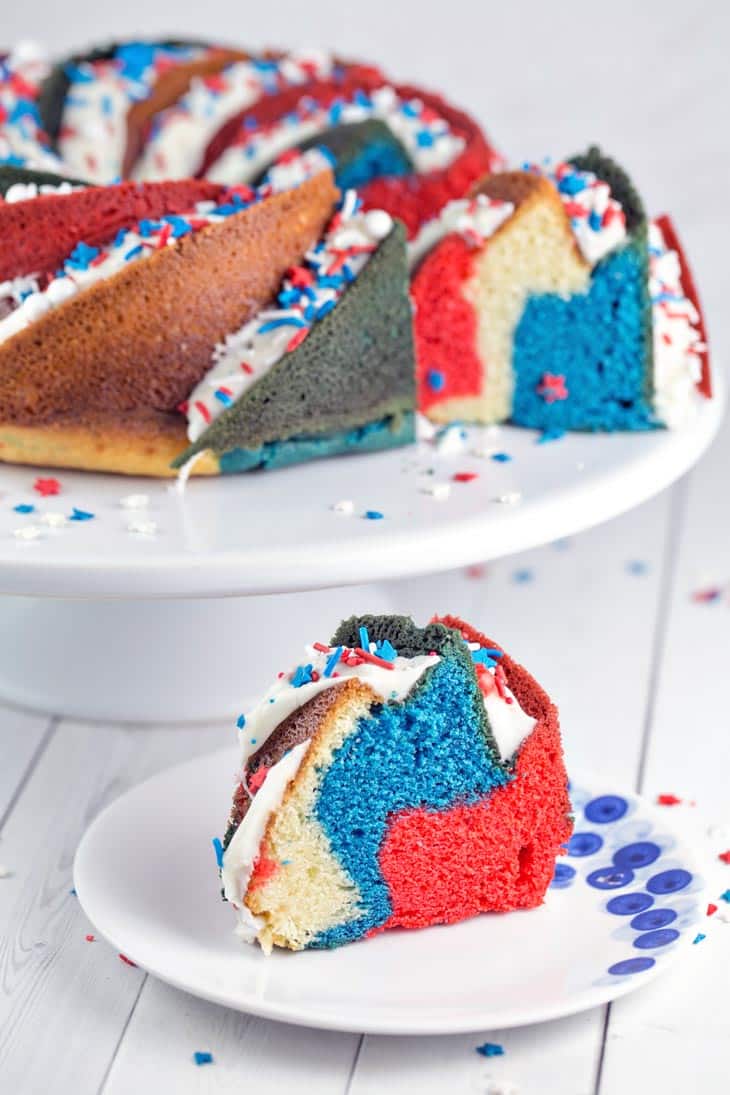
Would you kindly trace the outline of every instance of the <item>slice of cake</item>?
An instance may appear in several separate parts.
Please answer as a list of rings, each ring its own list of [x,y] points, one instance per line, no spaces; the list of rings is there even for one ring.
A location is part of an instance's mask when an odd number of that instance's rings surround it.
[[[470,199],[450,205],[437,220],[426,226],[411,248],[420,406],[435,421],[513,422],[545,431],[643,429],[681,424],[710,390],[706,345],[699,302],[675,233],[666,218],[648,222],[639,196],[624,171],[594,148],[566,163],[489,176],[477,186]]]
[[[215,346],[273,302],[286,271],[299,265],[332,216],[337,193],[329,170],[318,170],[296,187],[276,194],[271,188],[234,190],[219,198],[198,201],[186,212],[151,216],[114,232],[115,218],[130,214],[138,201],[159,208],[171,193],[174,206],[185,203],[185,191],[206,193],[207,183],[197,183],[137,189],[124,183],[105,194],[83,189],[61,194],[43,194],[9,207],[8,218],[30,217],[41,227],[37,262],[20,249],[0,291],[4,306],[0,324],[0,457],[5,460],[148,474],[170,474],[169,463],[185,446],[185,420],[178,408],[209,369]],[[83,233],[58,268],[49,270],[46,208],[52,205],[54,225],[64,218]],[[101,224],[107,216],[111,234],[103,244]],[[85,213],[97,244],[87,243]]]
[[[484,912],[502,912],[539,906],[553,876],[556,859],[571,833],[570,809],[556,708],[528,673],[492,642],[459,619],[448,617],[420,629],[404,616],[354,617],[341,625],[330,643],[308,647],[305,663],[280,677],[253,710],[240,718],[241,772],[225,839],[218,849],[224,895],[237,909],[239,935],[269,951],[276,945],[294,950],[339,946],[393,927],[416,928],[457,922]]]

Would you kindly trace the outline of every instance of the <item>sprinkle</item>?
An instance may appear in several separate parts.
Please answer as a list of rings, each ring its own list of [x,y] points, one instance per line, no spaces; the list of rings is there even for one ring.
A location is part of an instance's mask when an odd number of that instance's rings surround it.
[[[450,484],[442,482],[431,482],[423,485],[420,489],[422,493],[432,496],[436,501],[444,501],[450,496],[451,490]]]
[[[519,584],[527,584],[534,580],[534,572],[529,568],[521,568],[514,571],[512,575],[512,581]]]
[[[56,528],[63,527],[67,522],[67,518],[63,513],[57,512],[48,512],[41,515],[40,518],[41,523],[49,527]]]
[[[468,483],[478,478],[478,473],[474,472],[458,472],[453,475],[453,481],[461,483]]]
[[[631,560],[626,565],[626,571],[630,574],[636,576],[644,576],[649,572],[650,568],[649,564],[642,560]]]
[[[711,587],[710,588],[698,590],[692,593],[691,598],[695,603],[713,603],[718,601],[722,598],[723,592],[723,588]]]
[[[329,678],[332,674],[335,668],[338,663],[343,651],[343,646],[338,646],[331,656],[328,659],[323,672],[324,678]]]
[[[198,1067],[214,1063],[214,1059],[212,1053],[205,1051],[194,1051],[193,1058],[194,1062]]]
[[[375,510],[367,510],[364,514],[364,518],[370,520],[380,520],[384,518],[384,514],[382,512]]]
[[[379,643],[376,649],[376,654],[381,658],[389,662],[394,662],[397,656],[397,652],[388,639],[386,639]]]
[[[132,960],[120,952],[118,956],[122,962],[131,967],[137,968],[137,964]]]
[[[504,1055],[504,1049],[502,1045],[494,1043],[486,1042],[475,1048],[477,1053],[482,1056],[488,1058]]]
[[[521,501],[522,497],[521,493],[518,491],[513,491],[511,492],[507,492],[498,496],[494,500],[498,503],[508,505],[516,505]]]
[[[73,507],[71,517],[70,515],[69,520],[76,521],[85,521],[94,519],[95,515],[91,512],[82,510],[76,507]]]
[[[125,496],[120,499],[120,508],[133,510],[146,508],[149,504],[149,494],[130,494]]]
[[[656,804],[663,806],[674,806],[682,803],[682,799],[679,797],[671,793],[662,793],[657,795]]]
[[[513,459],[508,453],[502,452],[498,452],[490,455],[492,460],[499,463],[504,463],[509,462]]]
[[[369,635],[366,627],[362,626],[359,629],[360,646],[365,650],[369,652],[370,644]]]
[[[37,539],[41,536],[41,529],[37,526],[27,526],[13,530],[13,535],[16,539],[30,541]]]
[[[86,934],[85,937],[85,941],[90,942],[95,942],[96,940],[95,936],[92,934]]]
[[[724,863],[730,866],[730,850],[726,850],[718,855],[718,859]]]
[[[538,444],[544,444],[559,440],[565,436],[566,431],[561,428],[553,428],[544,430],[536,442]],[[582,465],[577,469],[582,471]]]
[[[713,915],[717,912],[718,906],[713,903],[709,903],[707,907],[706,914],[709,917]]]
[[[223,863],[223,856],[224,852],[221,840],[216,837],[211,839],[214,850],[218,867],[222,869]]]
[[[290,681],[291,685],[296,688],[300,687],[312,681],[312,671],[313,667],[310,663],[305,666],[301,666],[297,667]]]
[[[335,503],[332,507],[333,511],[344,515],[351,516],[354,512],[354,504],[352,500],[346,499]]]
[[[445,379],[444,375],[441,371],[434,369],[427,370],[426,379],[427,386],[433,391],[437,392],[442,390],[445,385]]]
[[[697,944],[705,940],[706,936],[704,933],[699,932],[693,940],[693,944]]]
[[[132,534],[136,534],[144,536],[152,536],[156,534],[158,527],[156,522],[152,521],[147,521],[137,519],[130,521],[127,525],[127,531]]]
[[[244,714],[239,714],[236,724],[238,729],[243,729],[246,723],[246,719]]]
[[[355,653],[360,660],[363,661],[378,665],[393,671],[394,667],[392,663],[376,655],[371,654],[367,651],[361,648],[355,648]]]
[[[730,904],[730,887],[720,895],[720,899],[726,903]]]
[[[58,495],[61,490],[61,486],[58,480],[54,478],[36,478],[33,489],[43,497]]]
[[[14,512],[21,514],[29,514],[35,512],[35,505],[27,503],[22,503],[24,504],[19,504],[14,507]]]
[[[483,578],[487,573],[487,566],[483,563],[478,563],[476,564],[472,564],[466,568],[465,572],[467,577],[470,579],[478,580]]]
[[[551,404],[557,401],[562,401],[568,399],[569,393],[566,384],[566,377],[562,374],[553,374],[545,372],[536,388],[536,391],[546,403]]]

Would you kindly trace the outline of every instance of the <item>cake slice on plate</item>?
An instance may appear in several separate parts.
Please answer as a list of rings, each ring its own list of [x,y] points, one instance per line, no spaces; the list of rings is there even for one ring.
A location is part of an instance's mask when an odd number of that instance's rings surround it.
[[[490,640],[459,619],[447,617],[420,629],[404,616],[354,617],[341,625],[329,644],[314,643],[302,664],[280,677],[257,705],[239,721],[242,756],[240,779],[220,856],[224,895],[237,909],[239,935],[269,951],[275,946],[296,950],[338,946],[394,927],[415,928],[452,923],[480,914],[539,906],[554,873],[555,860],[571,833],[570,809],[556,708],[530,675]]]
[[[416,268],[413,282],[420,407],[436,421],[512,422],[554,433],[566,430],[627,430],[679,425],[691,415],[701,398],[711,394],[704,325],[694,285],[675,233],[667,218],[648,221],[640,198],[624,171],[595,148],[567,162],[492,175],[479,182],[470,199],[451,205],[414,240],[411,256]]]

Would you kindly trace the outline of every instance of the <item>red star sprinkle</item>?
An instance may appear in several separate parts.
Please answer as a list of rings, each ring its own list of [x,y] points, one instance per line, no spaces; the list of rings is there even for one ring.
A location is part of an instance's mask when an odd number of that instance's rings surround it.
[[[669,793],[667,794],[659,794],[656,801],[658,805],[667,806],[681,805],[682,799],[673,794]]]
[[[546,403],[551,403],[564,400],[568,398],[569,394],[566,384],[566,377],[562,374],[558,374],[544,373],[536,390],[538,395],[542,397]]]
[[[718,857],[724,864],[730,865],[730,849],[719,854]]]
[[[61,484],[56,478],[36,478],[33,489],[43,497],[58,495],[61,490]]]

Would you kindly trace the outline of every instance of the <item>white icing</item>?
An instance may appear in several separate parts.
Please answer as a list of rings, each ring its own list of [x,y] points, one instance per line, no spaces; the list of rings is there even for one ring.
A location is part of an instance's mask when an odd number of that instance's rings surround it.
[[[469,242],[479,245],[492,236],[496,231],[514,212],[514,205],[508,202],[490,198],[486,195],[480,194],[473,198],[459,199],[447,203],[436,217],[422,226],[417,235],[408,245],[408,258],[411,269],[417,265],[428,251],[449,234],[459,233]]]
[[[319,310],[337,302],[350,283],[341,276],[339,286],[320,284],[319,280],[340,264],[340,253],[349,248],[365,248],[348,256],[347,263],[350,277],[355,278],[363,268],[380,240],[391,231],[393,222],[389,215],[381,211],[357,212],[357,195],[351,190],[345,196],[341,212],[336,215],[321,242],[306,255],[304,264],[313,275],[312,284],[297,290],[289,277],[283,281],[281,291],[293,297],[283,307],[265,309],[215,348],[211,368],[196,386],[187,402],[188,438],[195,442],[211,423],[277,363],[285,354],[293,336],[309,330],[317,321]],[[293,179],[275,178],[276,189],[300,181],[302,156],[291,162],[298,175]]]
[[[7,203],[13,203],[35,199],[39,196],[50,194],[68,194],[84,188],[73,186],[69,181],[57,185],[28,183],[14,183],[5,193],[3,200]]]
[[[311,79],[326,79],[332,72],[332,56],[322,51],[309,50],[288,55],[278,62],[237,61],[227,66],[214,77],[194,77],[188,91],[175,105],[160,113],[155,119],[151,136],[133,172],[133,177],[148,180],[193,176],[200,167],[209,142],[226,122],[265,95],[279,91],[287,86],[303,84]]]
[[[0,56],[0,113],[6,119],[0,123],[0,162],[7,160],[27,167],[64,173],[62,162],[46,147],[35,102],[39,86],[50,70],[50,63],[41,47],[34,43],[22,42],[11,53],[4,57]]]
[[[33,275],[26,276],[20,276],[0,283],[0,303],[6,300],[11,300],[16,307],[20,305],[26,296],[39,291],[38,279]]]
[[[533,166],[531,170],[544,174],[556,187],[566,209],[577,244],[587,262],[592,266],[621,244],[626,238],[626,222],[622,206],[611,194],[610,185],[589,171],[581,171],[568,162],[540,167]]]
[[[286,118],[259,131],[243,132],[240,143],[230,145],[208,171],[208,177],[215,181],[231,184],[253,179],[281,153],[335,125],[351,124],[369,119],[377,119],[385,123],[405,149],[417,172],[422,173],[445,168],[459,155],[465,144],[464,140],[451,132],[448,123],[429,112],[426,121],[418,115],[424,106],[418,99],[403,104],[392,87],[384,86],[367,95],[358,96],[352,101],[338,104],[336,117],[332,113],[332,108],[320,108],[314,103],[309,117]]]
[[[269,770],[263,783],[253,798],[243,819],[231,840],[224,854],[221,876],[225,898],[236,907],[239,919],[237,934],[248,943],[254,941],[262,922],[249,911],[243,901],[269,818],[280,806],[287,788],[296,775],[309,745],[308,739],[295,747]]]
[[[700,333],[698,312],[682,288],[680,259],[676,252],[668,248],[658,223],[651,222],[649,226],[649,292],[652,303],[654,368],[654,406],[659,419],[670,428],[679,427],[695,413],[700,398],[695,387],[701,377],[702,365],[701,352],[704,348]]]

